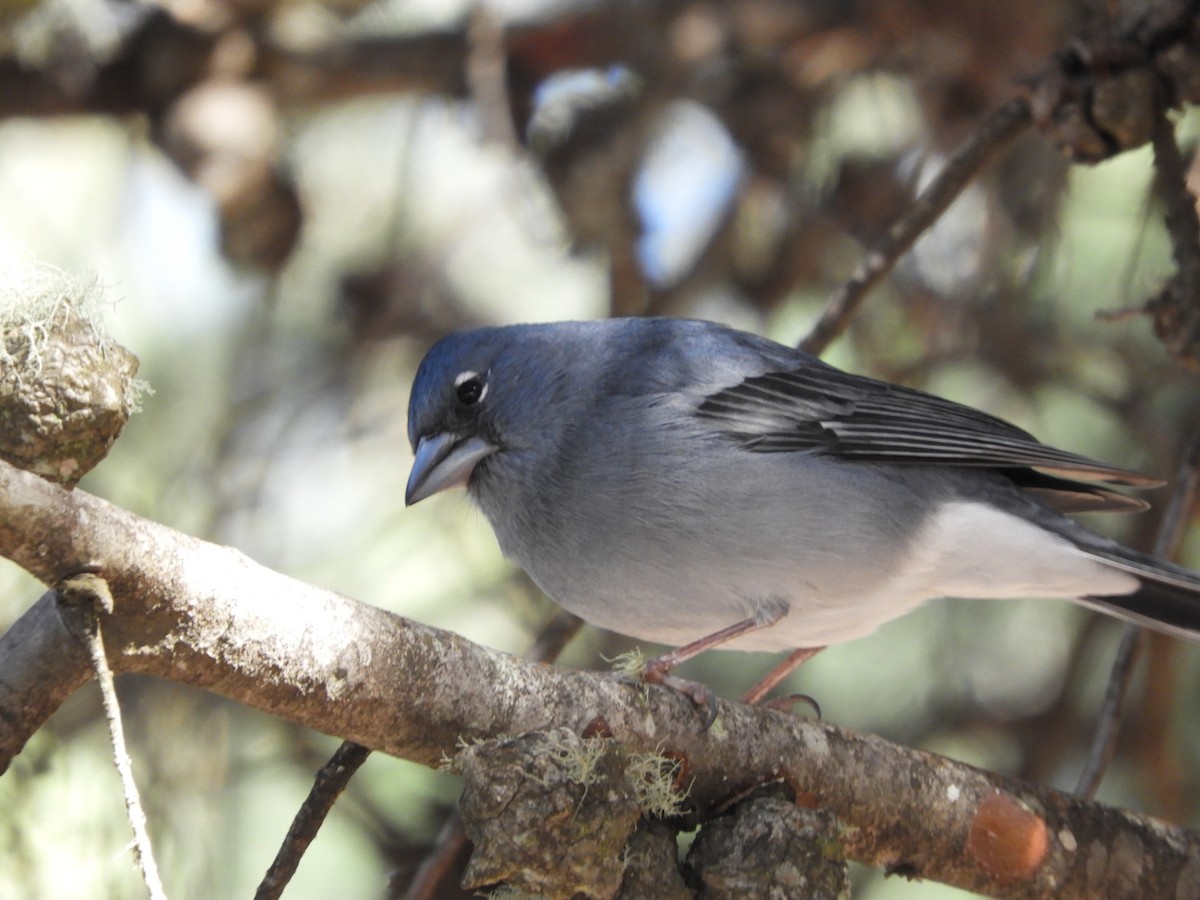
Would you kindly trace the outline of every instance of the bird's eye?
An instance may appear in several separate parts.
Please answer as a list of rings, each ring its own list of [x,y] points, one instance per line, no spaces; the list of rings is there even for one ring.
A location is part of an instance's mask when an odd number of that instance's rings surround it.
[[[483,379],[477,372],[467,371],[459,374],[455,381],[456,396],[461,403],[466,406],[471,406],[481,401],[486,393],[487,387]]]

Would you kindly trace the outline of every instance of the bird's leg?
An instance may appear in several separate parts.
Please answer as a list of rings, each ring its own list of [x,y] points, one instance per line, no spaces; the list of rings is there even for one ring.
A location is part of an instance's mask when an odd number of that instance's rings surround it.
[[[652,681],[659,674],[665,674],[680,664],[710,649],[717,647],[743,635],[773,624],[782,616],[775,616],[768,621],[764,622],[756,618],[748,618],[725,628],[667,652],[646,663],[643,670],[643,676]]]
[[[748,618],[661,655],[645,664],[641,674],[643,681],[663,685],[686,695],[697,707],[706,710],[705,728],[710,727],[717,715],[716,700],[710,689],[697,682],[676,677],[669,674],[674,667],[708,650],[722,645],[745,634],[771,626],[780,620],[786,613],[786,606],[781,606],[768,614]],[[790,669],[778,676],[763,692],[770,690]],[[792,667],[799,665],[800,659]]]
[[[756,705],[785,678],[801,665],[821,651],[824,647],[812,647],[794,650],[743,695],[742,702],[751,705]],[[805,698],[811,702],[815,705],[811,698]]]

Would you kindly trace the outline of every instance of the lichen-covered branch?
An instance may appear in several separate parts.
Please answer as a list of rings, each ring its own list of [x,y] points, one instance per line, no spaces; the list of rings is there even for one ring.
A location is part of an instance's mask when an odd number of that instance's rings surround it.
[[[520,660],[270,571],[232,549],[203,542],[130,513],[81,491],[69,492],[27,473],[0,463],[0,551],[49,584],[85,567],[101,573],[111,589],[115,610],[102,621],[113,671],[150,673],[212,690],[274,715],[426,765],[439,765],[466,742],[561,727],[580,735],[603,733],[628,752],[665,754],[678,761],[689,805],[712,810],[759,783],[781,780],[801,804],[828,809],[844,824],[847,855],[870,864],[999,896],[1087,897],[1125,883],[1131,896],[1188,896],[1200,892],[1200,838],[1186,831],[1036,786],[1011,781],[953,761],[782,713],[722,702],[716,726],[704,732],[692,703],[667,690],[624,684],[609,675],[571,671]],[[48,594],[0,638],[0,761],[4,768],[63,698],[88,678],[87,660],[65,633]]]

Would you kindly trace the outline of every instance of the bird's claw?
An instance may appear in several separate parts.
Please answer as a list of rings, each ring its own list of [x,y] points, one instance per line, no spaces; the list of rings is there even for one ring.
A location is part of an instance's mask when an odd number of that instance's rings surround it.
[[[775,698],[759,703],[760,707],[788,713],[795,712],[794,707],[798,704],[803,704],[809,707],[818,721],[822,720],[822,712],[819,703],[810,695],[795,693],[786,696]]]
[[[673,676],[651,662],[642,669],[641,677],[643,682],[657,684],[680,693],[690,701],[702,716],[702,730],[707,731],[716,720],[718,713],[716,696],[709,688],[698,682]]]

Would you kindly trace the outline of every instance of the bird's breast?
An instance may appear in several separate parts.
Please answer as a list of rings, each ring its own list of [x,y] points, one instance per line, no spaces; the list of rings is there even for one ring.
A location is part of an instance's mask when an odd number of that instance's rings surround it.
[[[519,502],[484,505],[504,552],[524,569],[554,601],[593,624],[647,641],[675,645],[694,640],[754,615],[766,605],[784,605],[789,611],[782,623],[730,645],[742,649],[777,650],[834,643],[867,634],[892,615],[867,599],[878,596],[893,574],[918,513],[890,486],[856,485],[830,470],[831,461],[799,460],[786,454],[748,454],[723,444],[719,453],[696,457],[671,446],[653,454],[613,449],[602,464],[562,467]],[[889,603],[905,605],[905,597],[892,597]]]

